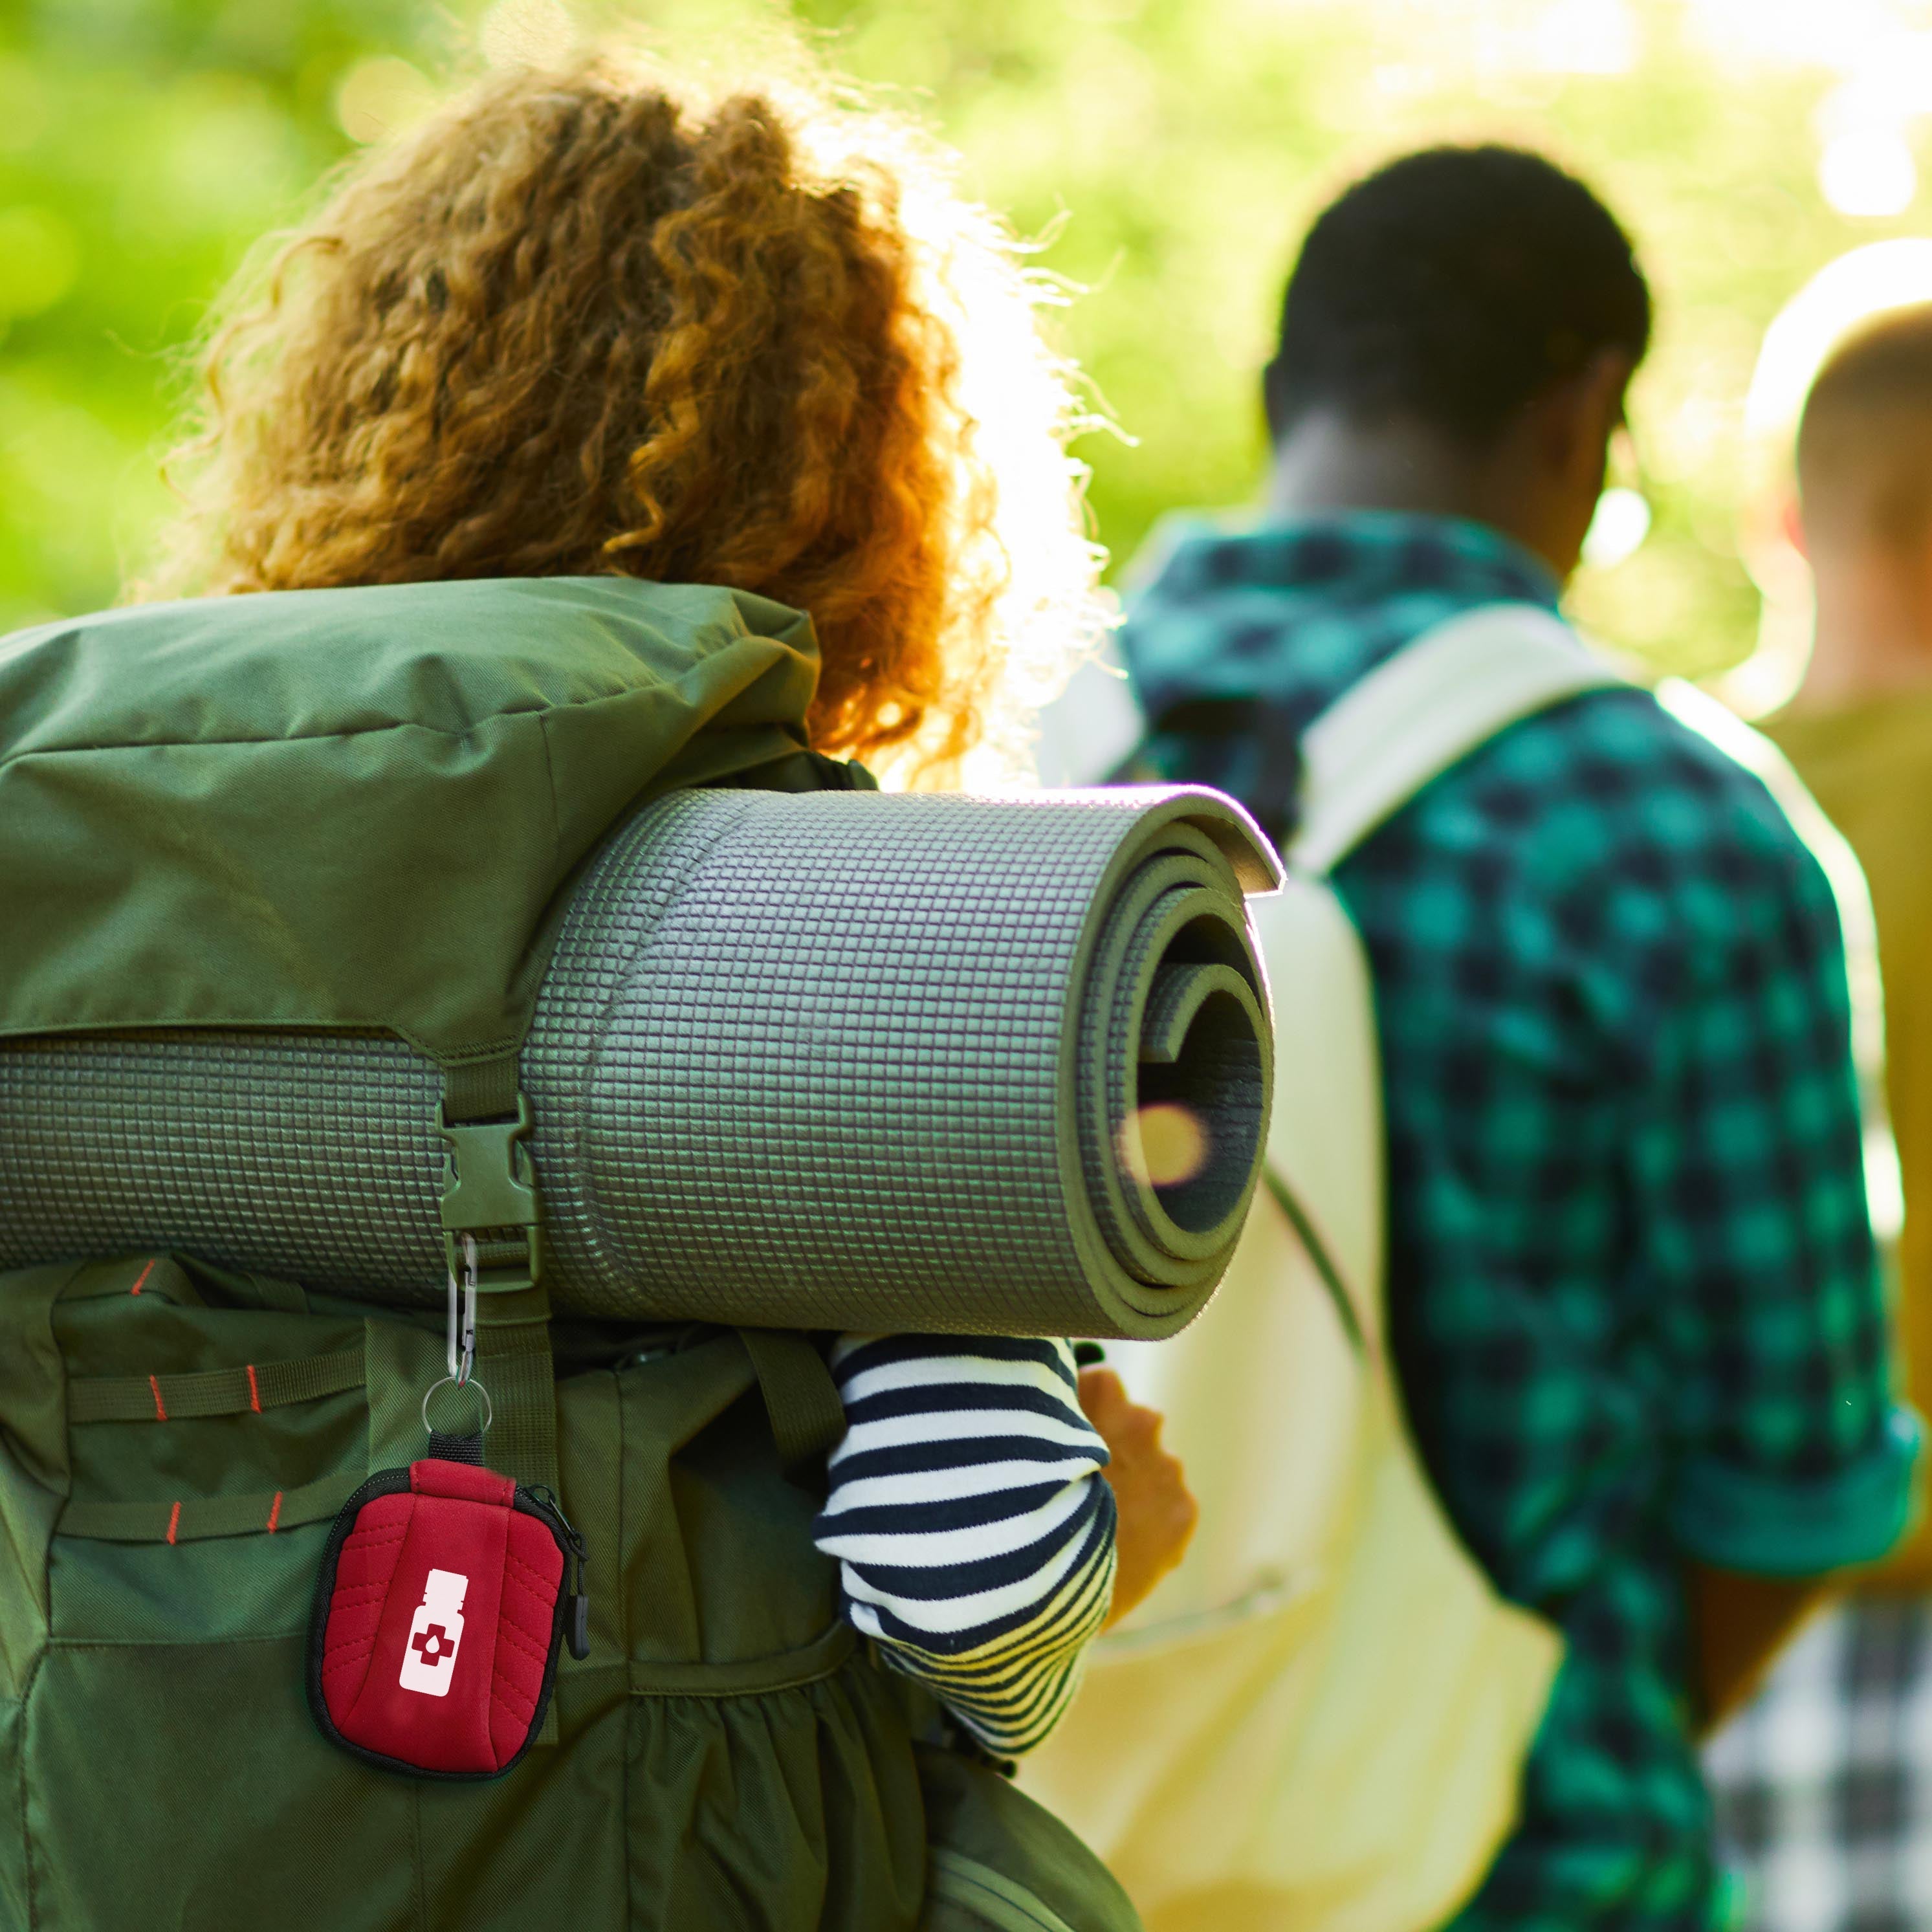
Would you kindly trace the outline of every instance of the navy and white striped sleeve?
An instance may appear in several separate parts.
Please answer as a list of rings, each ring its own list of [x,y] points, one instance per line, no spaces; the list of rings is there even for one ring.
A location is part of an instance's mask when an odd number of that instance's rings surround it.
[[[1085,1647],[1105,1620],[1114,1588],[1114,1514],[1105,1445],[1081,1411],[1071,1347],[1063,1340],[848,1335],[834,1346],[830,1363],[847,1410],[848,1433],[830,1460],[830,1494],[814,1527],[818,1547],[839,1562],[847,1615],[897,1668],[927,1683],[981,1742],[1003,1755],[1018,1755],[1044,1739],[1075,1693]]]

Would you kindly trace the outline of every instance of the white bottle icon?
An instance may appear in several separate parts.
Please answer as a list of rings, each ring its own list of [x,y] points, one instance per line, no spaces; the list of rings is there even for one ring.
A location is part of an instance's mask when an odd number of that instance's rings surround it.
[[[440,1697],[448,1694],[464,1627],[461,1609],[469,1582],[466,1575],[432,1568],[428,1574],[423,1601],[414,1613],[401,1664],[399,1681],[402,1688]]]

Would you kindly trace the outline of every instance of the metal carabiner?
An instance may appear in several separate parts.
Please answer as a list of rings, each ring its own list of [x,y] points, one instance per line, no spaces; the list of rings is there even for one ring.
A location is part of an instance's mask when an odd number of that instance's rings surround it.
[[[474,1235],[466,1233],[460,1239],[464,1274],[460,1284],[454,1271],[448,1273],[446,1343],[447,1378],[460,1390],[470,1382],[475,1359],[478,1272],[477,1246]]]

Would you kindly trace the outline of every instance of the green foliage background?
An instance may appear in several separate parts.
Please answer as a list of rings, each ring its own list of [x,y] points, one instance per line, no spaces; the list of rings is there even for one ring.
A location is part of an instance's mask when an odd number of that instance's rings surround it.
[[[1053,237],[1040,262],[1083,291],[1055,322],[1125,436],[1087,440],[1098,534],[1122,561],[1166,508],[1244,501],[1256,484],[1262,450],[1254,393],[1283,270],[1309,216],[1351,172],[1404,146],[1443,136],[1498,135],[1545,146],[1592,177],[1634,228],[1660,298],[1661,332],[1633,411],[1657,526],[1634,559],[1580,587],[1583,614],[1612,638],[1680,670],[1709,670],[1744,653],[1755,628],[1756,596],[1734,554],[1741,405],[1762,326],[1810,272],[1850,245],[1913,228],[1916,209],[1886,221],[1849,221],[1827,207],[1816,186],[1816,110],[1841,76],[1823,56],[1768,50],[1721,28],[1718,0],[796,0],[839,64],[922,113],[966,154],[968,184],[1030,235]],[[321,173],[354,145],[342,125],[344,82],[368,60],[400,58],[436,76],[472,58],[481,10],[380,0],[0,0],[0,628],[111,602],[166,503],[155,464],[206,303],[258,233],[298,212]],[[750,0],[640,0],[634,18],[723,47],[770,6]]]

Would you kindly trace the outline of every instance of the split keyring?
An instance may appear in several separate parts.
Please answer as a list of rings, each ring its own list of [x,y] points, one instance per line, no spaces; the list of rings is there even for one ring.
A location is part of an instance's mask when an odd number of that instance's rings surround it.
[[[483,1399],[484,1414],[480,1432],[487,1433],[494,1420],[494,1408],[484,1385],[472,1376],[460,1382],[454,1375],[446,1375],[431,1384],[424,1395],[422,1407],[422,1418],[425,1432],[436,1433],[429,1419],[428,1412],[430,1399],[444,1385],[472,1389]]]

